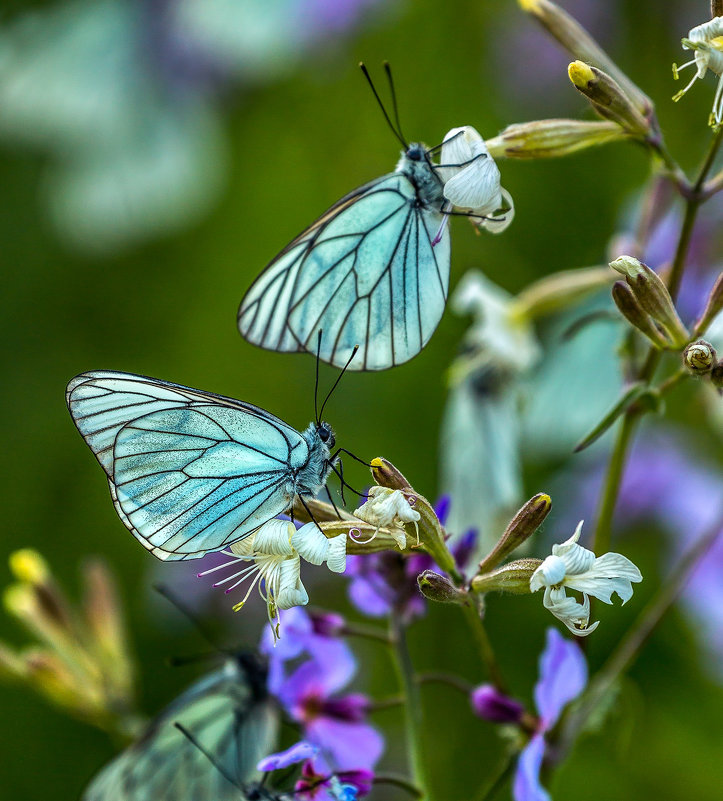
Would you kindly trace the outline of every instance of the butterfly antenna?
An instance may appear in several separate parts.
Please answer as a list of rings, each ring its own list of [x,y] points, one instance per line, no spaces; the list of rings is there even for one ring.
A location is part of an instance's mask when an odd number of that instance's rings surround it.
[[[401,139],[404,143],[407,150],[409,146],[401,128],[398,108],[397,97],[390,64],[386,61],[384,61],[384,67],[387,77],[390,89],[392,99],[394,118],[397,130]]]
[[[317,426],[321,425],[318,410],[318,397],[319,375],[319,371],[320,353],[322,337],[322,329],[319,328],[316,361],[315,383],[314,394],[314,399],[315,417]]]
[[[168,587],[162,584],[154,584],[153,589],[165,598],[183,614],[195,627],[202,636],[216,652],[228,655],[229,651],[225,648],[220,646],[214,635],[210,631],[190,609],[182,603]]]
[[[347,362],[337,378],[334,384],[327,395],[322,405],[319,420],[321,420],[323,415],[324,409],[327,403],[356,354],[360,346],[355,345],[351,354]]]
[[[406,150],[408,146],[400,132],[395,127],[385,108],[383,103],[376,89],[369,73],[364,63],[361,61],[359,65],[374,95],[388,125],[396,137],[401,143]]]
[[[194,735],[180,723],[177,720],[174,725],[208,760],[228,782],[243,792],[243,788],[239,781],[230,775],[209,752],[205,749]]]

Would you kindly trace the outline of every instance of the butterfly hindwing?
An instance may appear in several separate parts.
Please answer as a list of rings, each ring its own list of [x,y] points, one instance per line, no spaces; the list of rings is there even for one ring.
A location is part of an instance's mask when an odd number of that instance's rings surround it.
[[[245,797],[242,787],[252,778],[257,762],[273,750],[277,726],[276,713],[267,699],[254,696],[243,670],[230,660],[223,668],[203,677],[171,703],[149,726],[139,740],[119,755],[94,778],[83,797],[83,801],[186,801],[209,799],[216,801],[242,801]],[[202,751],[175,726],[178,722],[203,747]],[[214,765],[207,755],[213,756]]]
[[[320,359],[342,368],[357,344],[360,350],[349,369],[381,370],[409,360],[426,345],[442,316],[447,295],[449,276],[449,237],[445,228],[437,245],[431,245],[444,220],[441,214],[418,201],[415,185],[402,172],[395,172],[364,186],[339,202],[290,244],[257,279],[241,303],[238,321],[242,335],[253,343],[272,350],[316,352],[318,330],[323,330]]]
[[[107,473],[114,503],[121,519],[134,535],[159,558],[176,560],[199,557],[239,539],[287,508],[294,496],[292,475],[309,461],[308,445],[299,433],[279,419],[258,408],[239,401],[140,376],[109,372],[94,372],[74,378],[68,388],[68,405],[77,426]]]

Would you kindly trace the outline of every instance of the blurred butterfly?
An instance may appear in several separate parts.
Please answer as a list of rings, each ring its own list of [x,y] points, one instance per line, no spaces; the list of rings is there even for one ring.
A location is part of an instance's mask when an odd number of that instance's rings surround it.
[[[119,372],[99,371],[77,375],[67,386],[67,403],[75,424],[107,474],[112,498],[122,522],[153,555],[164,560],[192,559],[223,548],[255,531],[261,524],[290,508],[296,495],[314,495],[323,488],[343,449],[330,453],[336,441],[331,427],[321,419],[328,395],[315,419],[302,434],[264,409],[234,399],[143,376]]]
[[[274,749],[277,730],[277,715],[266,691],[266,669],[254,655],[243,654],[227,660],[223,667],[199,679],[169,705],[150,724],[138,740],[109,763],[93,780],[83,796],[83,801],[146,801],[160,797],[167,801],[193,801],[198,798],[219,801],[248,801],[276,796],[262,794],[252,781],[258,761]]]
[[[239,332],[251,343],[274,351],[314,351],[316,330],[323,328],[326,338],[319,355],[322,360],[336,366],[343,366],[355,345],[359,344],[359,357],[351,368],[359,370],[383,370],[410,360],[425,347],[441,319],[447,298],[450,267],[450,245],[445,223],[443,181],[431,159],[433,151],[418,143],[407,144],[401,132],[390,73],[387,68],[393,98],[396,126],[391,121],[363,65],[364,73],[391,129],[405,148],[394,172],[374,180],[346,195],[296,238],[268,265],[244,296],[238,314]]]

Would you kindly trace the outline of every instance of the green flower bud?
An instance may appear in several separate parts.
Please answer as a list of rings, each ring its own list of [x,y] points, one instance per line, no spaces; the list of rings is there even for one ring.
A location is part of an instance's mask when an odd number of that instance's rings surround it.
[[[479,593],[485,593],[495,591],[507,592],[513,594],[530,594],[530,580],[533,574],[542,563],[541,559],[522,559],[508,563],[493,571],[475,576],[471,583],[472,590]]]
[[[685,349],[683,353],[683,365],[692,375],[701,376],[710,373],[717,363],[717,355],[715,350],[712,345],[704,340],[699,340],[689,344]]]
[[[466,592],[458,588],[447,578],[431,570],[426,570],[417,576],[417,583],[422,594],[430,600],[442,603],[453,603],[462,604],[467,602],[468,596]]]
[[[694,330],[695,335],[697,336],[705,332],[714,319],[723,309],[723,272],[718,277],[711,291],[707,301],[706,306],[701,316],[695,325]]]
[[[613,269],[625,276],[628,285],[634,294],[635,298],[642,309],[654,319],[664,330],[673,347],[682,349],[691,337],[678,315],[669,292],[663,281],[655,272],[635,258],[628,256],[622,256],[609,263]]]
[[[625,138],[625,133],[618,124],[611,122],[592,122],[570,119],[547,119],[510,125],[496,137],[486,140],[486,145],[491,156],[496,159],[503,157],[521,159],[552,158],[566,156],[586,148]]]
[[[544,493],[539,493],[523,505],[511,521],[493,549],[479,564],[479,572],[483,573],[492,569],[524,542],[539,528],[551,509],[551,497]]]
[[[619,84],[607,73],[582,61],[575,61],[568,66],[568,76],[577,90],[587,97],[594,109],[599,115],[616,123],[631,135],[644,139],[650,131],[650,123],[640,112]]]
[[[612,297],[618,309],[629,322],[649,339],[654,346],[659,349],[666,348],[669,344],[650,318],[641,307],[627,283],[618,280],[612,287]]]

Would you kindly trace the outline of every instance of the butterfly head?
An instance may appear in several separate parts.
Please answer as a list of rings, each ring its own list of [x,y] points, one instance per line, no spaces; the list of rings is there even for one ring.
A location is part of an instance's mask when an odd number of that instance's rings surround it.
[[[316,433],[318,437],[326,446],[330,450],[332,450],[335,444],[335,438],[334,431],[328,423],[321,421],[316,427]]]

